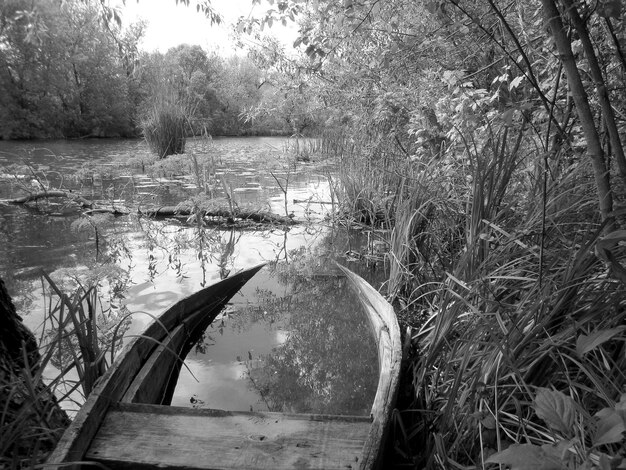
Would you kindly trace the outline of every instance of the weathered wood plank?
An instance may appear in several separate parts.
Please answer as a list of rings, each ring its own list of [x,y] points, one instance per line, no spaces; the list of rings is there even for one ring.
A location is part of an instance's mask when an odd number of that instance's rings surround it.
[[[379,368],[379,381],[376,394],[372,408],[372,425],[363,448],[363,456],[359,463],[359,469],[366,470],[380,468],[382,463],[383,451],[390,425],[398,389],[402,356],[402,349],[399,325],[393,307],[368,283],[359,276],[339,264],[338,266],[348,278],[368,316],[371,328],[378,346]]]
[[[187,408],[129,404],[122,404],[109,411],[86,456],[87,460],[96,460],[112,468],[210,469],[272,469],[276,470],[302,468],[312,469],[343,470],[358,468],[361,452],[370,427],[370,419],[366,417],[328,417],[266,413],[227,412],[212,410],[195,410]]]

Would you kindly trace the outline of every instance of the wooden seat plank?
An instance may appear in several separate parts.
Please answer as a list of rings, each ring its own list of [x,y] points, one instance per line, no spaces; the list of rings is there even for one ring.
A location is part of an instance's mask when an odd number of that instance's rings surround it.
[[[94,460],[114,468],[209,469],[305,469],[349,470],[358,468],[364,445],[372,421],[367,417],[353,417],[235,412],[215,410],[196,410],[187,408],[123,403],[110,410],[95,437],[86,455],[87,460]]]

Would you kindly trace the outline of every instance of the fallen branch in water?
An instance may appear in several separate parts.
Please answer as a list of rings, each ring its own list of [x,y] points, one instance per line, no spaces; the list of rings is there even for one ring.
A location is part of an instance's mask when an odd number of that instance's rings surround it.
[[[93,208],[93,202],[87,200],[78,194],[70,191],[58,190],[50,190],[48,191],[42,191],[30,194],[21,198],[6,200],[4,201],[13,204],[23,204],[43,199],[54,198],[67,198],[85,208]]]
[[[100,206],[83,212],[83,215],[91,215],[101,213],[107,213],[115,215],[127,215],[131,213],[127,208],[122,208],[111,205],[110,207],[104,206]]]
[[[288,225],[294,225],[299,223],[291,217],[282,216],[264,211],[248,211],[235,208],[232,212],[227,209],[202,210],[200,215],[203,217],[214,217],[223,218],[229,220],[239,219],[244,220],[249,220],[260,223],[266,223]],[[140,214],[151,217],[162,217],[189,216],[195,214],[191,207],[169,206],[164,206],[158,208],[147,210],[140,210]]]
[[[321,201],[310,199],[303,200],[299,199],[293,199],[293,203],[296,204],[304,203],[309,204],[313,204],[330,205],[337,204],[337,202],[327,201]]]
[[[84,198],[79,194],[70,191],[60,190],[48,190],[29,194],[20,198],[2,200],[2,202],[12,204],[25,204],[43,199],[56,198],[63,198],[67,199],[83,208],[89,209],[83,213],[89,215],[96,213],[110,213],[114,215],[126,215],[130,213],[130,211],[123,207],[117,207],[113,205],[104,205],[95,203]]]

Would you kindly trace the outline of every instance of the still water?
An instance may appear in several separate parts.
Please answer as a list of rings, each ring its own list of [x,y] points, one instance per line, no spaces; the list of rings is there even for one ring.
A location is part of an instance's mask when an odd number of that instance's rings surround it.
[[[226,409],[351,414],[369,414],[378,378],[376,353],[365,315],[333,264],[346,252],[364,251],[368,242],[363,237],[325,222],[329,204],[335,171],[332,161],[307,164],[289,162],[284,148],[289,144],[283,138],[229,138],[189,141],[186,152],[195,156],[194,172],[182,172],[177,158],[155,168],[143,142],[134,140],[58,141],[30,143],[0,142],[0,199],[18,197],[45,187],[70,189],[89,199],[131,208],[131,214],[123,216],[99,215],[87,217],[65,200],[27,205],[0,205],[0,273],[27,325],[45,339],[49,332],[44,324],[49,289],[39,276],[41,268],[69,289],[78,281],[97,283],[110,308],[99,319],[103,337],[120,323],[127,339],[142,332],[153,317],[183,297],[231,273],[263,262],[269,264],[241,290],[188,356],[173,399],[175,405]],[[137,209],[174,205],[191,197],[223,201],[227,196],[241,208],[254,207],[283,215],[292,214],[302,223],[290,228],[217,228],[178,218],[155,220],[137,215]],[[375,282],[370,272],[360,273]]]

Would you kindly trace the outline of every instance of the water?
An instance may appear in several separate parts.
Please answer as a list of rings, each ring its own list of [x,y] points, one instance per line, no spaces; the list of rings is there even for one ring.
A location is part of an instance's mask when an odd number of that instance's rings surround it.
[[[62,200],[49,204],[40,202],[31,206],[0,205],[0,273],[27,325],[45,338],[46,330],[42,325],[46,301],[38,270],[43,269],[56,280],[70,286],[72,278],[99,277],[101,290],[115,308],[101,319],[101,329],[114,328],[129,312],[133,313],[121,329],[127,337],[141,333],[151,319],[179,299],[235,271],[264,262],[270,263],[236,295],[225,313],[214,322],[188,357],[172,402],[177,405],[227,409],[352,414],[369,414],[377,382],[377,357],[365,317],[333,263],[346,250],[360,251],[367,242],[344,230],[333,230],[323,224],[326,206],[316,202],[330,200],[329,178],[334,172],[332,162],[294,166],[286,163],[283,138],[240,138],[190,142],[187,149],[198,157],[197,173],[190,178],[177,171],[174,158],[155,173],[145,174],[140,163],[150,158],[143,142],[128,140],[99,141],[0,142],[0,198],[16,197],[45,185],[70,189],[94,200],[140,208],[173,205],[198,193],[224,199],[227,190],[240,207],[254,206],[280,214],[290,213],[307,223],[285,229],[231,229],[198,227],[179,219],[155,220],[132,215],[119,217],[99,215],[87,220],[75,207]],[[137,165],[120,170],[120,162],[133,159]],[[293,199],[314,201],[294,204]]]

